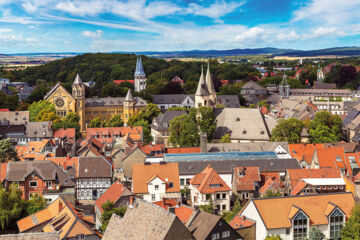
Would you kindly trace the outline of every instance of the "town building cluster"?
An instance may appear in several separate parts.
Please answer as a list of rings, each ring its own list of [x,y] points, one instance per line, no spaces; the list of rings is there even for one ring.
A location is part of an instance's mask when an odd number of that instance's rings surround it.
[[[22,198],[29,201],[36,193],[45,198],[48,204],[46,208],[17,221],[19,234],[11,236],[15,239],[114,239],[227,239],[262,240],[271,235],[278,235],[283,239],[306,239],[313,228],[319,229],[327,239],[339,239],[342,227],[349,218],[360,194],[360,156],[358,144],[360,140],[360,104],[346,108],[346,103],[354,100],[354,95],[350,90],[310,89],[290,89],[285,76],[280,85],[263,88],[252,80],[243,86],[241,94],[254,104],[265,99],[271,106],[266,112],[263,108],[240,108],[238,95],[216,95],[209,64],[205,75],[202,70],[195,94],[153,95],[153,101],[162,112],[154,118],[151,126],[152,144],[144,144],[144,128],[125,126],[130,118],[149,104],[142,98],[133,96],[129,89],[125,98],[85,98],[86,86],[78,74],[74,80],[71,94],[58,82],[43,98],[54,104],[57,114],[64,117],[72,111],[80,116],[80,139],[74,128],[53,130],[52,122],[30,122],[29,111],[0,111],[0,138],[10,138],[15,145],[19,160],[0,163],[0,182],[7,188],[15,183],[22,192]],[[310,119],[321,109],[343,116],[343,130],[347,134],[348,142],[310,144],[305,142],[307,134],[303,134],[304,143],[295,144],[271,141],[271,132],[279,119],[296,118],[301,120]],[[217,123],[212,142],[208,142],[206,134],[200,133],[200,146],[190,147],[172,146],[169,140],[170,120],[187,113],[185,110],[165,111],[173,107],[199,108],[204,106],[213,108]],[[124,127],[109,127],[89,128],[88,123],[95,118],[108,119],[119,114],[125,123]],[[146,89],[146,78],[141,58],[138,58],[134,79],[135,91]],[[127,208],[123,216],[113,213],[105,231],[102,230],[104,214],[108,211],[104,204],[110,202],[117,208]],[[238,202],[243,207],[228,221],[221,216],[231,213]],[[230,142],[221,143],[222,136],[229,134]],[[320,69],[318,79],[321,83],[324,75]],[[182,79],[175,77],[172,81],[182,83]]]

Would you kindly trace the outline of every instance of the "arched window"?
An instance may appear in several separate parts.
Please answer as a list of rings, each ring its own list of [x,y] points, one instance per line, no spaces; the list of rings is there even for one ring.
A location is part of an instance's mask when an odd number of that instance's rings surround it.
[[[293,220],[293,228],[294,240],[302,240],[307,237],[308,225],[308,220],[305,214],[301,211],[299,211],[299,212],[295,217]]]
[[[337,209],[330,215],[329,219],[330,225],[330,239],[341,239],[341,234],[342,227],[344,223],[344,214],[338,209]]]

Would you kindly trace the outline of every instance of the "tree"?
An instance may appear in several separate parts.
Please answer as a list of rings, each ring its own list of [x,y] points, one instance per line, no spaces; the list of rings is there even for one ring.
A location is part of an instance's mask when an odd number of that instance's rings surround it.
[[[36,194],[32,196],[30,200],[26,203],[26,208],[25,210],[27,215],[30,215],[35,213],[43,209],[47,206],[46,199],[36,193]]]
[[[213,214],[214,210],[214,206],[211,194],[210,196],[209,203],[205,205],[199,205],[199,209],[203,211],[208,213]]]
[[[35,119],[37,119],[41,118],[40,113],[42,111],[45,109],[50,109],[45,111],[48,112],[55,112],[55,106],[50,102],[46,100],[41,100],[37,102],[33,102],[28,108],[30,116],[30,121],[33,122],[38,121]]]
[[[0,162],[4,163],[10,160],[17,161],[19,160],[17,151],[15,150],[10,138],[5,138],[7,139],[1,139],[0,142]]]
[[[145,120],[146,121],[150,124],[152,123],[153,118],[157,117],[160,113],[160,110],[156,104],[150,103],[145,107],[147,108],[143,109],[138,113],[131,116],[127,123],[128,125],[133,126],[135,122],[137,122],[141,120]]]
[[[101,224],[102,224],[100,229],[102,232],[103,233],[105,232],[108,224],[113,213],[114,213],[119,216],[123,217],[126,211],[126,207],[115,208],[115,206],[113,202],[107,200],[102,206],[103,212],[101,216]]]
[[[325,235],[322,233],[320,229],[314,227],[310,230],[309,235],[309,236],[308,240],[321,240],[325,239]]]
[[[101,123],[100,117],[95,117],[97,118],[92,119],[90,122],[88,127],[91,128],[96,128],[101,127],[102,121]]]
[[[288,119],[280,119],[278,123],[272,131],[271,134],[271,141],[286,141],[290,143],[297,143],[301,142],[301,133],[304,126],[302,122],[297,119],[292,118]]]
[[[16,225],[16,221],[21,218],[25,207],[25,203],[23,199],[21,198],[22,194],[21,190],[17,188],[19,187],[14,183],[12,184],[11,184],[8,192],[1,184],[0,187],[0,221],[1,229],[4,230],[14,227],[15,229]]]
[[[110,120],[106,121],[105,126],[102,127],[123,127],[124,125],[124,123],[120,115],[114,115]]]
[[[48,107],[41,110],[36,117],[35,121],[38,122],[48,121],[52,121],[54,123],[60,122],[61,118],[60,116],[56,114],[55,108],[49,107]]]
[[[171,120],[169,129],[170,135],[169,142],[174,146],[188,147],[193,146],[198,146],[200,142],[200,137],[198,127],[195,120],[191,117],[189,117],[189,114],[183,114],[182,116],[178,116]]]
[[[230,143],[231,141],[230,136],[231,135],[227,133],[221,137],[220,143]]]
[[[148,122],[144,119],[143,119],[134,123],[133,126],[142,126],[143,136],[143,142],[147,144],[152,142],[153,138],[152,138],[150,126]]]
[[[346,240],[360,240],[360,203],[357,203],[355,207],[353,208],[351,217],[348,220],[343,227],[341,233],[341,239]]]
[[[279,191],[268,190],[264,193],[266,194],[262,196],[262,198],[266,198],[277,197],[281,197],[282,195],[282,193],[278,190]]]
[[[239,199],[237,199],[234,204],[233,209],[232,207],[232,211],[224,213],[223,212],[223,216],[222,216],[225,221],[229,223],[230,222],[231,222],[234,217],[239,213],[242,207],[240,202]]]
[[[193,113],[188,115],[192,117],[194,113],[196,117],[197,126],[198,125],[201,132],[206,132],[208,141],[212,141],[214,132],[215,132],[217,124],[217,121],[214,113],[213,108],[207,107],[201,107],[197,109],[192,109]]]
[[[341,139],[342,135],[342,121],[340,117],[336,115],[332,115],[332,114],[326,111],[316,112],[314,119],[310,122],[309,137],[311,142],[314,143],[324,143],[337,142]]]
[[[268,236],[264,239],[267,240],[282,240],[282,238],[278,235],[270,235],[272,236]]]

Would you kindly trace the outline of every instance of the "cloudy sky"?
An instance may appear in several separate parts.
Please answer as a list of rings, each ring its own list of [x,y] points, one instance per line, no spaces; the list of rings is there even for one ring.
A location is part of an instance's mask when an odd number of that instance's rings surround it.
[[[222,49],[272,47],[300,49],[314,49],[341,46],[360,46],[360,0],[311,0],[307,1],[291,0],[176,0],[169,1],[161,0],[27,0],[0,0],[0,53],[59,52],[65,52],[152,51],[163,51],[205,49]]]

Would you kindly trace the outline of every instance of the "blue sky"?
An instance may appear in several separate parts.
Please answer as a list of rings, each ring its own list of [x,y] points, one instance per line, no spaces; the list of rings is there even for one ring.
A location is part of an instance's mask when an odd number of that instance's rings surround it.
[[[160,0],[24,0],[0,0],[0,53],[63,52],[156,51],[190,50],[197,49],[225,49],[271,47],[301,49],[315,49],[342,46],[360,46],[360,0],[309,0],[305,1],[285,0],[174,0],[170,1]]]

